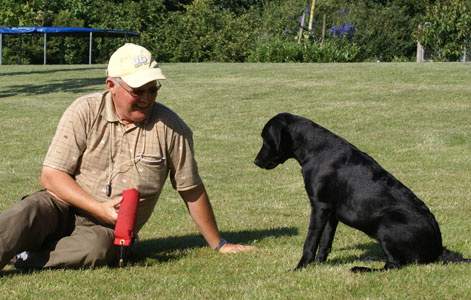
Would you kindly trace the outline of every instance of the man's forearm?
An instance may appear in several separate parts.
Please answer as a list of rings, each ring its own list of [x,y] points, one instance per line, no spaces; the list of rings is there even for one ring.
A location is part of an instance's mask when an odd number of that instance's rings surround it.
[[[212,208],[204,186],[202,183],[201,185],[193,189],[186,191],[180,192],[181,196],[185,202],[188,208],[189,212],[193,219],[199,230],[206,240],[212,249],[217,247],[221,241],[221,236],[217,227],[217,226]]]
[[[107,223],[113,224],[116,222],[117,214],[114,208],[119,202],[113,203],[117,201],[102,203],[97,202],[94,198],[81,188],[79,184],[68,174],[62,171],[50,167],[44,166],[41,174],[40,181],[41,185],[50,193],[58,199],[72,206],[87,212],[101,220]]]

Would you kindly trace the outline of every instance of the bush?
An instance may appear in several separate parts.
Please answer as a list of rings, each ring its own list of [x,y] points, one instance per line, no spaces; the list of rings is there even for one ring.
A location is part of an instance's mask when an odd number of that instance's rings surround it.
[[[252,46],[255,35],[252,22],[248,17],[244,15],[236,17],[235,13],[227,9],[222,8],[216,5],[214,0],[196,0],[190,5],[185,6],[186,10],[182,11],[169,12],[155,32],[155,45],[153,49],[160,61],[181,62],[193,62],[216,61],[224,62],[237,61],[243,61],[247,56],[249,50]]]
[[[354,1],[350,0],[318,1],[315,10],[314,30],[311,38],[317,41],[324,39],[328,40],[334,35],[340,35],[355,42],[360,49],[355,60],[374,60],[391,61],[406,57],[413,58],[416,52],[416,40],[413,34],[418,25],[418,19],[425,9],[426,3],[430,0],[416,0],[404,2],[399,0],[386,1],[364,0]],[[298,18],[303,12],[302,8],[297,16],[292,17],[290,22],[285,22],[288,32],[297,33],[299,26]],[[325,37],[322,37],[323,16],[326,15],[326,30]],[[305,27],[310,20],[306,20]]]
[[[341,38],[334,38],[321,43],[309,41],[299,44],[293,41],[285,41],[278,39],[273,39],[257,46],[250,54],[246,61],[250,62],[294,62],[315,63],[338,62],[352,62],[357,61],[361,49],[355,44]]]
[[[327,30],[334,29],[338,29],[346,25],[353,25],[355,28],[353,39],[361,50],[357,59],[362,60],[372,60],[391,61],[398,57],[413,57],[416,52],[416,40],[413,35],[414,30],[418,27],[418,19],[417,15],[420,15],[420,8],[423,8],[422,3],[428,0],[416,1],[408,1],[407,4],[402,1],[378,1],[364,0],[352,1],[345,0],[341,1],[331,1],[321,2],[318,12],[319,17],[325,13],[327,17]],[[321,31],[322,22],[317,22],[315,28],[317,33]]]
[[[465,47],[469,47],[471,40],[471,11],[470,9],[471,1],[467,0],[442,0],[436,2],[434,5],[428,8],[424,19],[428,23],[422,25],[421,30],[417,30],[417,37],[420,42],[425,48],[438,53],[437,59],[441,60],[452,61],[458,60],[463,53]]]
[[[302,0],[150,0],[143,1],[127,0],[44,0],[26,1],[0,0],[0,26],[79,26],[137,31],[141,33],[141,44],[151,50],[160,62],[200,62],[207,61],[240,62],[249,60],[288,61],[335,61],[380,60],[391,61],[415,56],[416,39],[412,34],[418,24],[418,18],[425,10],[426,5],[432,0],[332,0],[318,1],[315,10],[314,30],[309,40],[299,47],[295,42],[299,27],[299,17],[306,9],[305,5],[312,1]],[[67,38],[62,51],[61,39],[52,39],[48,45],[48,61],[59,63],[63,53],[65,63],[83,63],[88,61],[88,44],[79,39]],[[34,39],[23,39],[23,63],[42,63],[41,43]],[[93,55],[95,62],[106,62],[107,58],[123,41],[116,39],[106,39],[104,43],[96,42]],[[17,51],[18,39],[6,38],[4,44],[5,63],[15,63],[19,59]],[[325,13],[327,25],[326,35],[321,44],[322,17]],[[105,60],[98,60],[102,53]],[[352,42],[346,43],[345,38]]]

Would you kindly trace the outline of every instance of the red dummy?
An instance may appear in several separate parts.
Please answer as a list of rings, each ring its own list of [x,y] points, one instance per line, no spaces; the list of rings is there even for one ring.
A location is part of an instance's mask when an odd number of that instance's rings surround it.
[[[137,216],[137,212],[139,200],[139,192],[135,189],[130,189],[122,191],[122,201],[119,208],[117,221],[114,232],[115,236],[114,244],[122,246],[129,246],[134,236],[134,228]]]

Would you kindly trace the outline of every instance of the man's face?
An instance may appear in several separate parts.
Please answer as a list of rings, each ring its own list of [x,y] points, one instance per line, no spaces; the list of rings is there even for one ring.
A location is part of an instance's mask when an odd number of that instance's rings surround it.
[[[127,125],[133,123],[145,120],[149,114],[156,99],[158,88],[156,81],[152,81],[138,88],[131,88],[123,80],[112,78],[108,78],[106,82],[108,89],[112,95],[115,110],[121,121]]]

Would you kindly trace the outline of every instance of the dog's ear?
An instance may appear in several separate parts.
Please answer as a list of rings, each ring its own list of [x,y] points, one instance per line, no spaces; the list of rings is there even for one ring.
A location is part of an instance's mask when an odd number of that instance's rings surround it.
[[[273,149],[274,150],[278,151],[281,140],[281,127],[279,123],[275,120],[272,120],[267,127],[267,133],[271,142]]]
[[[273,118],[269,128],[269,133],[275,146],[276,152],[280,154],[283,154],[290,150],[288,146],[290,138],[288,132],[288,125],[286,121],[286,117],[284,114],[280,114]]]

